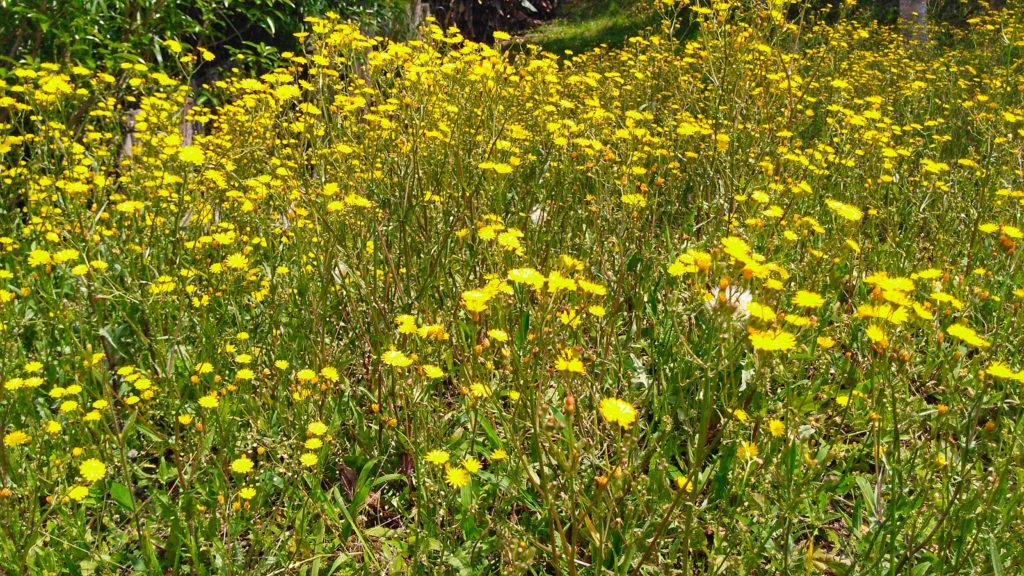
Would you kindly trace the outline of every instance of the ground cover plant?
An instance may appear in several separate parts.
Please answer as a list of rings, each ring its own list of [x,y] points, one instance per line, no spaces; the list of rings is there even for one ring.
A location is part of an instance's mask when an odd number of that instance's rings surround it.
[[[1021,218],[1024,189],[1024,40],[1019,4],[976,16],[960,29],[933,28],[930,43],[906,42],[896,29],[783,4],[697,3],[687,7],[697,35],[679,40],[680,6],[661,3],[664,24],[617,47],[561,58],[524,46],[467,42],[458,32],[427,24],[417,41],[371,39],[338,18],[311,19],[300,53],[272,73],[218,81],[221,107],[185,107],[195,135],[181,133],[190,70],[204,53],[169,41],[185,75],[180,80],[138,64],[115,72],[38,63],[6,70],[0,88],[0,176],[5,205],[0,243],[0,573],[377,574],[1011,574],[1021,572],[1022,452]]]

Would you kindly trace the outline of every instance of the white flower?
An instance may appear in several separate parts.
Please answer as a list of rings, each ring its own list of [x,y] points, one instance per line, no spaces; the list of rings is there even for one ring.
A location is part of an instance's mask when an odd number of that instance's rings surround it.
[[[705,304],[709,311],[723,310],[730,311],[734,320],[738,323],[745,322],[749,317],[748,305],[752,300],[752,294],[748,291],[740,287],[734,286],[729,286],[723,291],[717,287],[712,288],[706,296]]]

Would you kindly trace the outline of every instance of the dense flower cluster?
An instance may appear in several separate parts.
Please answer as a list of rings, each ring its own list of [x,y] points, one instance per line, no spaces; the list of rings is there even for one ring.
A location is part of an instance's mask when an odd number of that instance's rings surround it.
[[[159,573],[213,566],[275,574],[306,565],[351,571],[596,573],[679,568],[686,573],[840,573],[878,568],[893,573],[1000,573],[1022,560],[1012,536],[1022,527],[1020,415],[1024,278],[1016,245],[1024,236],[1024,27],[1012,6],[936,32],[943,44],[908,44],[895,29],[812,13],[788,22],[797,5],[659,2],[665,23],[623,47],[560,57],[530,47],[481,45],[430,22],[414,42],[388,42],[332,17],[310,21],[303,54],[285,54],[286,66],[254,78],[238,73],[212,87],[217,105],[190,105],[188,83],[137,64],[106,72],[44,63],[8,69],[0,82],[0,179],[10,201],[0,239],[0,572],[58,573],[70,566]],[[698,34],[680,41],[684,11]],[[203,60],[181,51],[183,71]]]

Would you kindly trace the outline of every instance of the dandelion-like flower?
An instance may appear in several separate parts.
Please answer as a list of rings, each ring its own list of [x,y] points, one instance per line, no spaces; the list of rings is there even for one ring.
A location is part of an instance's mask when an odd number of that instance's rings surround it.
[[[381,358],[384,363],[392,367],[401,368],[407,367],[412,364],[412,359],[406,356],[403,352],[393,349],[384,353]]]
[[[465,469],[461,468],[447,467],[445,477],[446,483],[451,487],[455,489],[460,489],[469,484],[470,478],[469,474]]]
[[[239,458],[231,462],[230,466],[232,471],[239,474],[248,474],[254,469],[254,463],[246,456],[244,455]]]
[[[444,465],[449,461],[450,457],[449,452],[434,449],[427,453],[423,458],[429,463],[437,465]]]
[[[97,482],[105,477],[106,473],[106,467],[104,463],[95,458],[90,458],[81,463],[79,467],[79,472],[82,478],[83,478],[90,482]]]
[[[89,487],[81,485],[76,485],[69,490],[67,494],[67,498],[73,501],[78,502],[82,500],[88,495],[89,491]]]
[[[31,436],[21,431],[13,431],[13,432],[6,434],[3,439],[4,445],[8,447],[15,447],[27,444],[31,441]]]
[[[783,330],[772,330],[764,331],[754,330],[749,334],[749,338],[755,350],[771,352],[792,350],[796,345],[796,340],[794,335]]]
[[[599,409],[605,420],[611,423],[618,424],[622,429],[627,429],[636,421],[636,412],[632,405],[618,398],[606,398],[600,401]]]

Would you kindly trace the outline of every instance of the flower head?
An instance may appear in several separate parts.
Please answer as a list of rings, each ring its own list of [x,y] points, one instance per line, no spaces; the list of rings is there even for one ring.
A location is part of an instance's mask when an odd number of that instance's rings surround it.
[[[390,366],[398,368],[402,368],[410,366],[413,362],[412,359],[407,356],[402,352],[394,349],[391,349],[383,354],[381,358],[384,363]]]
[[[233,472],[241,474],[248,474],[253,470],[254,466],[253,462],[245,455],[244,455],[239,458],[232,461],[230,467]]]
[[[31,436],[21,431],[16,430],[5,435],[3,439],[4,445],[10,447],[17,447],[31,442]]]
[[[772,352],[777,351],[786,351],[796,347],[796,340],[794,335],[783,330],[773,330],[763,331],[755,330],[750,333],[749,338],[755,350]]]
[[[617,424],[623,429],[627,429],[636,421],[636,412],[632,405],[618,398],[605,398],[600,402],[599,409],[606,421]]]
[[[96,482],[104,478],[106,474],[106,466],[99,460],[95,458],[90,458],[81,463],[79,470],[80,476],[90,482]]]
[[[988,341],[982,338],[971,328],[963,324],[954,324],[945,330],[949,335],[959,339],[969,345],[979,348],[985,348],[991,346]]]
[[[449,460],[450,456],[448,452],[434,449],[427,453],[423,458],[429,463],[437,465],[445,465]]]
[[[469,473],[463,468],[446,467],[445,480],[448,485],[455,489],[459,489],[469,484],[470,478]]]
[[[74,501],[78,502],[84,499],[88,495],[89,491],[89,487],[81,485],[76,485],[69,490],[67,494],[67,498]]]
[[[480,471],[483,467],[482,462],[471,456],[464,459],[463,466],[469,473],[474,474]]]

